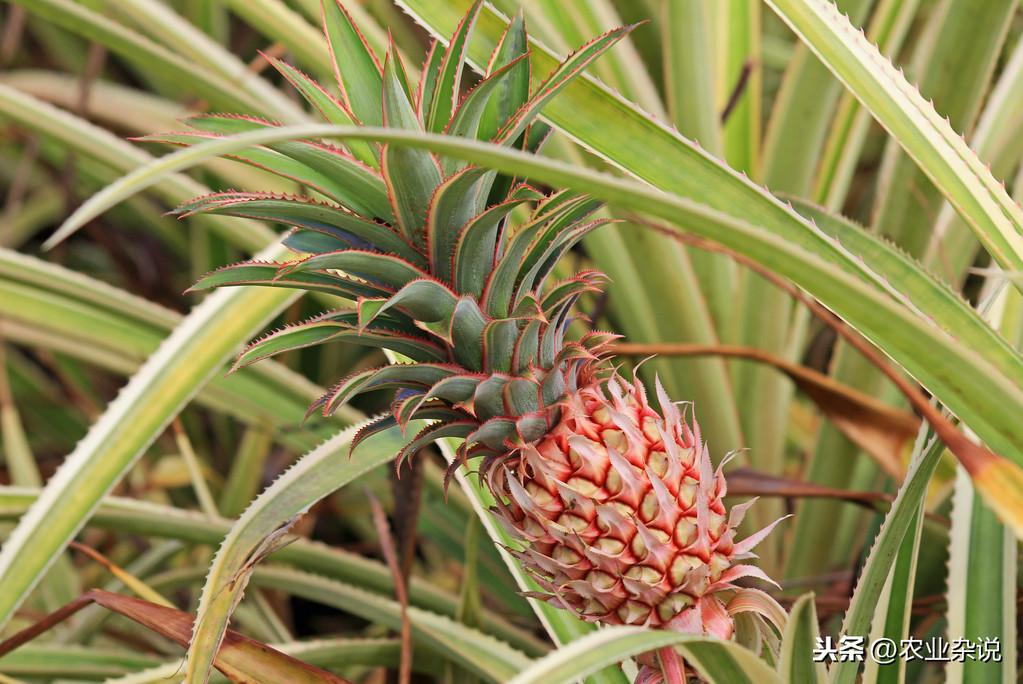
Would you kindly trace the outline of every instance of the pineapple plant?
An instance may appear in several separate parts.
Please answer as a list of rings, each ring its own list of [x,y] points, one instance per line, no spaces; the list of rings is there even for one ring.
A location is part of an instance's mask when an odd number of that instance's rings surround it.
[[[1019,280],[1022,222],[1018,99],[1023,71],[1018,2],[768,0],[708,12],[704,2],[487,2],[460,23],[473,0],[409,0],[321,2],[244,2],[11,0],[0,9],[5,29],[0,104],[5,209],[0,244],[0,678],[76,679],[86,665],[97,679],[204,681],[217,666],[268,684],[345,679],[419,681],[625,681],[879,682],[895,672],[912,681],[1009,681],[1018,676],[1017,627],[1021,381]],[[873,664],[833,656],[832,644],[880,636],[981,654],[965,661]],[[84,614],[56,636],[43,631],[90,601],[188,648],[185,666],[160,643],[147,653],[140,632]],[[102,556],[171,600],[177,609],[92,588],[111,579]],[[347,307],[269,336],[245,351],[232,378],[217,372],[273,318]],[[790,508],[800,515],[784,544],[761,543],[755,531]],[[462,489],[446,503],[430,442],[436,438]],[[392,491],[392,536],[379,509],[366,521],[366,493]],[[644,218],[611,227],[595,198]],[[614,359],[657,351],[640,375]],[[784,589],[765,594],[750,554]],[[739,472],[721,464],[737,446],[751,446]],[[311,401],[334,385],[312,409],[341,419],[301,421]],[[256,252],[263,259],[195,276]],[[123,138],[163,130],[152,147]],[[189,229],[160,215],[180,205]],[[748,509],[737,493],[773,498]],[[804,370],[794,388],[777,369]],[[365,416],[394,398],[388,417]]]
[[[607,221],[593,216],[601,203],[572,191],[546,193],[520,180],[422,150],[360,142],[301,140],[250,150],[237,158],[304,183],[308,196],[226,191],[197,198],[177,209],[179,216],[207,214],[264,219],[292,226],[284,241],[297,257],[286,262],[247,261],[221,268],[200,279],[192,289],[253,284],[323,292],[356,302],[354,307],[327,312],[254,341],[237,359],[236,368],[294,349],[340,341],[387,349],[399,360],[392,365],[360,370],[340,380],[309,409],[327,416],[364,391],[394,390],[390,411],[357,434],[352,449],[372,434],[417,420],[429,422],[397,454],[398,465],[437,439],[463,439],[451,471],[469,459],[479,459],[479,474],[498,502],[493,513],[522,545],[512,551],[544,590],[533,594],[594,623],[638,625],[732,638],[735,611],[772,615],[766,594],[737,586],[743,576],[769,580],[759,568],[741,562],[774,525],[738,541],[736,530],[751,502],[725,510],[724,458],[715,470],[698,428],[656,383],[656,408],[638,375],[628,381],[613,370],[608,347],[616,336],[591,330],[577,340],[566,339],[573,306],[583,294],[601,289],[604,275],[589,270],[549,284],[556,263],[584,236]],[[461,96],[466,46],[482,2],[474,3],[445,48],[434,42],[415,91],[393,44],[381,64],[340,2],[324,0],[326,39],[335,58],[339,98],[291,65],[266,57],[324,118],[332,123],[392,127],[466,137],[537,152],[552,131],[536,117],[546,102],[631,30],[626,26],[581,47],[533,88],[523,16],[511,21],[478,84]],[[188,120],[192,130],[148,138],[181,145],[278,124],[239,115],[201,115]]]

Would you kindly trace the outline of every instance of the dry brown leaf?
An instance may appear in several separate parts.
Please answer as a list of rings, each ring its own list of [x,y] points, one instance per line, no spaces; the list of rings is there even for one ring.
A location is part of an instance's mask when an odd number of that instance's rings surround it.
[[[232,681],[241,684],[352,684],[347,680],[302,662],[267,645],[233,631],[228,630],[215,662],[216,668]],[[193,616],[183,611],[162,606],[139,599],[97,589],[92,589],[62,608],[47,616],[32,626],[14,635],[0,644],[0,657],[29,641],[91,603],[96,603],[133,621],[186,648],[192,635]]]

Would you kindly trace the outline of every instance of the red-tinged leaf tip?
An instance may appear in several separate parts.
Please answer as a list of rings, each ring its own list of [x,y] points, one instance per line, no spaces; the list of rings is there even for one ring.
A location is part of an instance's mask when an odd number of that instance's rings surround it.
[[[299,425],[304,427],[304,426],[312,415],[316,414],[325,403],[329,392],[328,392],[318,398],[308,406]],[[328,417],[325,413],[322,417]]]

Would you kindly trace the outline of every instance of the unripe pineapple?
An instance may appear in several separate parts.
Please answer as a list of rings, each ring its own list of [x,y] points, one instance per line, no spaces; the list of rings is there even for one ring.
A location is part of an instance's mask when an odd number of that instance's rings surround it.
[[[732,563],[752,556],[750,549],[769,532],[769,528],[736,543],[735,531],[750,503],[733,507],[729,514],[724,507],[725,482],[720,465],[715,473],[695,422],[691,428],[657,382],[660,413],[648,404],[645,388],[638,378],[629,383],[616,376],[603,383],[593,382],[564,397],[560,422],[540,440],[493,460],[484,472],[490,487],[502,502],[500,519],[529,546],[517,555],[549,593],[542,597],[574,611],[585,619],[610,624],[646,625],[729,638],[734,628],[720,593],[736,588],[733,581],[746,575],[768,580],[757,567]]]
[[[356,302],[354,308],[331,311],[250,344],[237,361],[240,366],[289,350],[339,340],[390,349],[412,362],[359,371],[341,380],[313,405],[327,416],[363,391],[395,389],[391,412],[362,431],[353,442],[414,419],[431,422],[398,453],[398,463],[438,438],[463,438],[462,459],[482,458],[480,473],[500,504],[495,513],[524,544],[516,554],[548,593],[542,596],[592,621],[648,625],[730,637],[733,624],[721,596],[739,576],[764,576],[753,566],[735,565],[767,531],[736,543],[734,531],[748,504],[725,511],[725,479],[713,469],[695,423],[691,428],[658,384],[659,412],[650,406],[640,381],[626,382],[605,369],[608,335],[593,332],[576,341],[565,341],[570,309],[583,293],[601,288],[603,275],[589,271],[550,286],[546,282],[558,259],[601,221],[588,219],[600,204],[570,191],[545,194],[519,180],[420,150],[357,141],[346,145],[309,140],[257,147],[235,157],[304,184],[310,197],[231,192],[198,198],[180,209],[180,214],[207,213],[264,219],[294,226],[284,242],[300,255],[288,263],[243,262],[208,274],[194,288],[257,284],[328,292]],[[337,69],[339,97],[286,64],[271,61],[327,121],[443,132],[536,152],[550,129],[535,119],[544,104],[630,29],[614,30],[581,48],[533,89],[522,17],[512,21],[487,66],[485,78],[463,97],[459,94],[465,46],[482,3],[475,2],[445,50],[434,44],[414,94],[393,45],[382,66],[339,3],[324,1],[324,24]],[[153,138],[179,144],[277,124],[239,116],[202,116],[189,121],[198,130]],[[513,227],[511,214],[531,207],[529,218]]]

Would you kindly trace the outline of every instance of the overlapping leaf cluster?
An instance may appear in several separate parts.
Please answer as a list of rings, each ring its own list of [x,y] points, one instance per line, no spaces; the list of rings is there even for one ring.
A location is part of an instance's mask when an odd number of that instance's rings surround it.
[[[572,191],[548,195],[510,176],[413,148],[357,142],[342,146],[319,140],[300,140],[247,149],[235,158],[303,184],[309,196],[226,191],[197,198],[179,209],[180,215],[211,214],[261,219],[294,226],[283,242],[300,256],[290,262],[245,262],[220,269],[201,279],[194,288],[256,284],[320,291],[358,302],[354,307],[328,312],[271,334],[247,347],[237,362],[239,367],[286,351],[338,340],[385,348],[414,362],[359,371],[340,380],[312,406],[328,416],[359,393],[384,389],[396,390],[391,413],[366,429],[352,445],[377,431],[421,417],[435,421],[404,448],[398,460],[440,437],[464,437],[466,454],[504,453],[509,446],[538,439],[557,422],[558,404],[565,392],[592,378],[606,336],[592,333],[579,342],[565,342],[569,310],[582,293],[598,288],[604,276],[590,270],[545,288],[556,262],[580,239],[604,221],[591,218],[600,203]],[[328,122],[434,132],[482,140],[536,152],[551,130],[536,118],[541,108],[596,58],[629,32],[627,27],[613,31],[583,46],[533,89],[522,17],[510,24],[488,64],[485,78],[461,96],[466,44],[482,4],[475,3],[444,49],[435,41],[414,91],[393,43],[381,64],[339,2],[324,4],[324,25],[335,64],[340,98],[292,67],[268,58]],[[160,135],[152,139],[188,146],[206,139],[277,125],[270,121],[232,115],[202,115],[187,120],[194,131]],[[514,230],[509,219],[513,212],[531,210]]]

